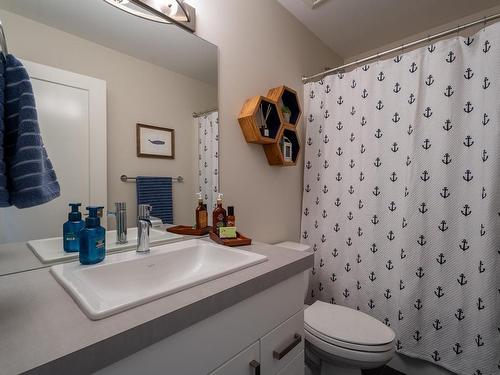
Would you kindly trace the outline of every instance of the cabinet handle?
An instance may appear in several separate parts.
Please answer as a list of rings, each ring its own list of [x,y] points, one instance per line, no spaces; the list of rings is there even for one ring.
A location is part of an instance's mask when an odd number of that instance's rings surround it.
[[[296,333],[293,340],[290,344],[280,351],[273,351],[273,357],[276,359],[280,360],[286,355],[299,344],[302,340],[302,336]]]
[[[253,369],[254,367],[254,375],[260,375],[260,363],[258,361],[254,360],[253,359],[250,363],[250,365]]]

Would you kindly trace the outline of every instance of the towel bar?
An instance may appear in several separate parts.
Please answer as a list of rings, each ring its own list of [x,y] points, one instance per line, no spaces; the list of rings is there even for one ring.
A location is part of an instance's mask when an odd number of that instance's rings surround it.
[[[126,182],[130,181],[134,181],[138,178],[136,177],[130,177],[126,175],[121,175],[120,178],[121,181]],[[178,177],[172,177],[172,181],[182,183],[184,180],[185,179],[181,176],[176,176]]]

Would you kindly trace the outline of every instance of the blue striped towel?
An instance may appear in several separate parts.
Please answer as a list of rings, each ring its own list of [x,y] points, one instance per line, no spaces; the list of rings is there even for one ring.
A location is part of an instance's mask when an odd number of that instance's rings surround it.
[[[148,204],[152,206],[151,215],[160,218],[164,224],[173,224],[173,207],[172,184],[172,177],[154,177],[138,176],[136,180],[137,196],[137,204]]]
[[[0,207],[7,207],[11,205],[10,203],[8,190],[7,185],[7,170],[4,158],[4,129],[5,125],[4,120],[5,90],[4,69],[4,63],[2,59],[0,59]]]
[[[27,208],[43,204],[57,198],[60,194],[60,189],[55,173],[44,146],[39,127],[34,94],[28,73],[20,61],[12,55],[7,55],[4,72],[5,86],[5,95],[4,99],[5,107],[4,152],[4,161],[6,165],[7,185],[10,197],[10,203],[19,208]]]

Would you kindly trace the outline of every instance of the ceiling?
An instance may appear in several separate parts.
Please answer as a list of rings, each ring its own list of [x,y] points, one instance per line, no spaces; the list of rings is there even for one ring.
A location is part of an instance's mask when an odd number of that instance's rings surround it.
[[[34,20],[123,53],[193,78],[217,86],[218,76],[218,67],[217,62],[218,54],[216,46],[176,26],[149,21],[129,14],[114,7],[101,0],[0,0],[0,7],[6,10]]]
[[[277,0],[327,45],[343,58],[348,59],[363,53],[419,33],[480,11],[500,5],[500,0],[330,0],[316,1],[316,7],[312,7],[313,0]]]

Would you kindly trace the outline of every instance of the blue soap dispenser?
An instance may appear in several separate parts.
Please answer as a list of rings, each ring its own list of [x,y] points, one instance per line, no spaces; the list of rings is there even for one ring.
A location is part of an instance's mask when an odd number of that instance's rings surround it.
[[[68,215],[68,221],[64,223],[63,228],[63,245],[64,251],[69,252],[77,252],[80,250],[79,233],[85,225],[84,221],[82,219],[82,215],[79,211],[79,207],[81,206],[81,203],[70,203],[71,211]]]
[[[85,208],[88,210],[88,216],[85,220],[85,226],[80,233],[80,248],[79,257],[80,263],[85,265],[98,263],[105,259],[106,237],[105,239],[106,233],[104,228],[100,226],[100,219],[98,215],[99,211],[105,207],[90,206]]]

